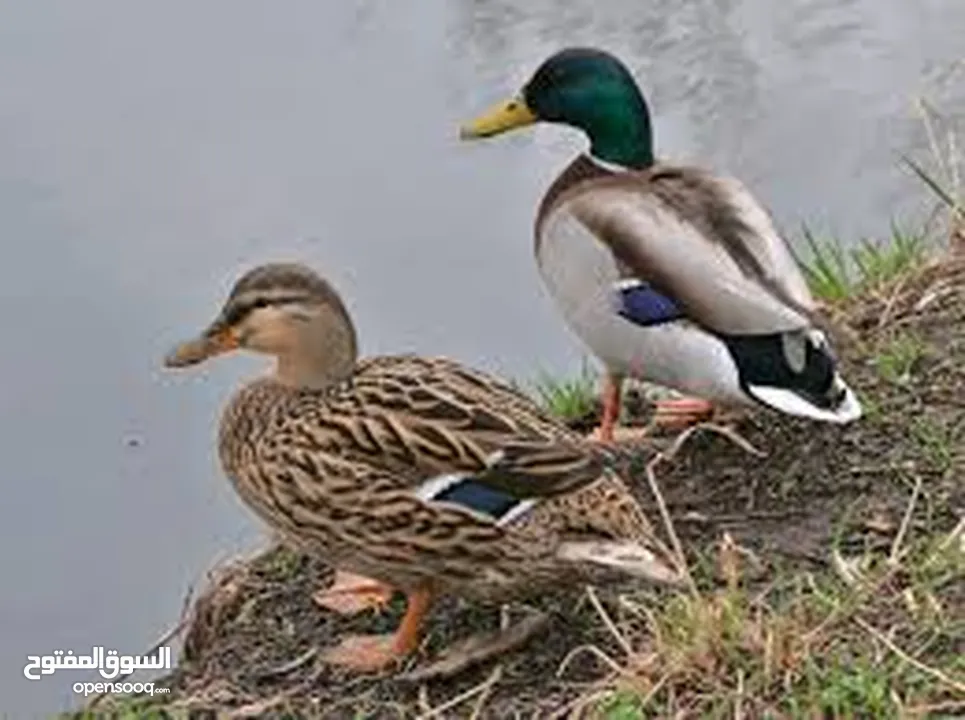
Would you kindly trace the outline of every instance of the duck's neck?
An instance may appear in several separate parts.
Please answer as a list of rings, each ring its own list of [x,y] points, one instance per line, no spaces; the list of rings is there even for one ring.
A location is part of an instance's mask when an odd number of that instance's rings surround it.
[[[333,364],[330,358],[321,359],[301,353],[278,357],[275,372],[275,378],[281,384],[293,389],[303,389],[322,390],[346,380],[351,374],[354,366],[354,361],[347,361]]]
[[[623,97],[619,102],[611,102],[589,114],[580,125],[590,139],[590,156],[605,163],[627,169],[646,169],[654,164],[652,131],[648,109],[642,97]]]
[[[289,352],[277,355],[275,375],[278,382],[294,389],[306,389],[321,390],[337,384],[349,378],[353,372],[357,358],[357,342],[354,328],[347,318],[323,316],[313,320]]]
[[[622,173],[635,168],[624,165],[604,160],[589,153],[587,156],[592,163],[599,168],[610,173]]]

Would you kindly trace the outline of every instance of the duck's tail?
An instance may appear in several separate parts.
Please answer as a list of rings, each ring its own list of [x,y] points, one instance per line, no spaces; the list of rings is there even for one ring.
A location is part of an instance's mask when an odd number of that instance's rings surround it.
[[[632,576],[643,578],[659,584],[674,585],[681,585],[684,580],[683,574],[653,551],[638,543],[627,541],[588,541],[565,541],[558,547],[557,556],[561,559],[579,564],[586,564],[623,573]]]
[[[812,395],[791,389],[762,386],[748,386],[748,393],[765,405],[782,412],[819,421],[840,424],[846,424],[859,419],[862,415],[862,406],[853,391],[837,373],[834,378],[832,388],[816,402]]]
[[[795,331],[757,336],[732,336],[723,338],[735,361],[743,388],[751,398],[778,411],[819,421],[842,424],[858,420],[862,414],[862,407],[855,394],[840,375],[835,357],[824,333],[814,327]]]

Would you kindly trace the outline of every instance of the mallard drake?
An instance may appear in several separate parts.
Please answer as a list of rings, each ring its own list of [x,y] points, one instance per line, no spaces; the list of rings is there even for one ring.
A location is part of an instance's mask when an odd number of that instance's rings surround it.
[[[292,543],[338,567],[340,578],[330,592],[332,608],[351,613],[366,604],[344,606],[338,596],[357,593],[380,596],[398,589],[407,595],[407,611],[397,631],[392,636],[354,636],[325,652],[326,660],[363,670],[379,669],[415,648],[422,620],[436,596],[445,593],[489,599],[511,598],[596,576],[597,568],[674,584],[680,579],[670,558],[653,539],[646,517],[608,463],[614,456],[565,426],[512,386],[448,359],[402,355],[359,359],[354,324],[333,285],[300,264],[268,264],[248,271],[235,283],[218,317],[196,338],[180,345],[164,360],[167,367],[185,367],[239,347],[275,357],[274,372],[242,387],[224,408],[217,446],[222,466],[243,501],[264,521]]]
[[[782,412],[831,423],[846,423],[860,418],[862,406],[838,372],[832,348],[815,315],[815,303],[788,245],[776,230],[768,214],[741,183],[699,168],[666,164],[654,158],[649,108],[631,73],[616,57],[597,49],[573,48],[560,51],[543,62],[519,94],[461,128],[463,139],[485,138],[541,121],[577,127],[587,135],[591,144],[552,183],[542,200],[535,219],[535,254],[540,275],[570,328],[606,366],[603,418],[598,433],[604,441],[613,441],[623,379],[630,375],[678,390],[691,398],[659,403],[657,419],[701,420],[713,410],[712,403],[763,405]]]

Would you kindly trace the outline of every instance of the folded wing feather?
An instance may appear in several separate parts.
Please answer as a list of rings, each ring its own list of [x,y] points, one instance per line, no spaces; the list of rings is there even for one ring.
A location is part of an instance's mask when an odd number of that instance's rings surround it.
[[[773,228],[767,215],[736,181],[720,181],[699,171],[682,170],[661,174],[625,176],[618,182],[598,183],[575,195],[567,203],[574,216],[612,249],[615,257],[655,290],[679,304],[689,318],[715,332],[738,335],[781,332],[807,327],[813,302],[790,250]]]

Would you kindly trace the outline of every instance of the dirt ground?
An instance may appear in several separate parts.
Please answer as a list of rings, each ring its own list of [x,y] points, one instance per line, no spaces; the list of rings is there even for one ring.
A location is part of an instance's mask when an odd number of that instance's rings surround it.
[[[849,381],[865,402],[866,418],[845,428],[794,420],[763,411],[740,417],[733,426],[766,457],[753,457],[726,438],[709,431],[697,432],[656,474],[676,529],[691,562],[698,566],[726,532],[758,559],[755,581],[763,585],[779,571],[826,566],[832,546],[857,551],[890,544],[908,504],[909,491],[920,480],[924,492],[908,532],[950,530],[965,512],[965,260],[945,258],[857,301],[827,312],[837,329],[835,343]],[[609,669],[592,651],[573,652],[585,646],[620,652],[583,587],[543,598],[531,604],[549,615],[549,624],[525,646],[495,660],[447,678],[418,683],[390,674],[380,677],[354,677],[317,663],[316,652],[348,632],[391,631],[403,610],[398,598],[389,613],[344,619],[321,610],[310,598],[330,575],[321,561],[274,548],[216,572],[188,615],[178,670],[156,684],[174,689],[164,701],[167,709],[224,710],[239,716],[283,716],[290,713],[336,718],[471,717],[497,718],[566,716],[573,702]],[[402,671],[420,667],[452,643],[500,624],[499,607],[477,607],[449,598],[433,610],[423,648]],[[660,518],[642,469],[646,461],[673,441],[668,435],[643,446],[631,470],[640,499],[659,528]],[[621,592],[635,590],[632,584],[595,590],[604,606]],[[453,702],[489,679],[485,701]],[[642,416],[650,410],[639,396],[628,403]],[[516,619],[527,609],[514,606],[509,613]],[[965,587],[959,596],[965,608]]]

